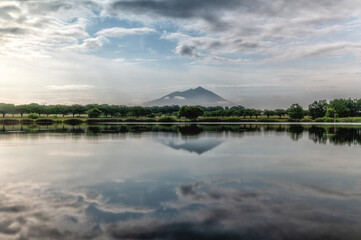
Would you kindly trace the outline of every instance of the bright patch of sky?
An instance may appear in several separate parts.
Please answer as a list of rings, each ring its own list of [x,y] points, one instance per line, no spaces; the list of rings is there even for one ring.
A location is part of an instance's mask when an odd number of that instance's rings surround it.
[[[361,50],[361,8],[358,0],[329,1],[295,0],[148,0],[97,0],[77,1],[63,0],[23,1],[0,1],[0,102],[24,103],[37,102],[46,104],[65,103],[83,103],[140,104],[177,90],[181,91],[201,85],[232,102],[248,107],[267,108],[286,107],[295,102],[306,106],[314,100],[341,97],[360,98],[361,78],[360,64]]]

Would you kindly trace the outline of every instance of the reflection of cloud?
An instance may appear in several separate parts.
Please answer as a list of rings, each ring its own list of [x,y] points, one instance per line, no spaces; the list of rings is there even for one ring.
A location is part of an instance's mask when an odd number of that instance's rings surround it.
[[[88,157],[93,155],[93,153],[85,152],[77,152],[73,151],[71,152],[51,152],[47,155],[54,156],[72,157]]]
[[[359,225],[359,200],[348,201],[348,194],[330,189],[326,191],[322,188],[299,184],[294,184],[290,187],[287,183],[267,182],[256,180],[246,182],[235,179],[219,179],[210,181],[206,180],[190,183],[180,184],[175,190],[178,198],[169,198],[160,194],[156,204],[148,211],[139,212],[131,210],[118,211],[125,206],[134,206],[131,201],[145,193],[161,188],[165,191],[174,190],[174,184],[159,182],[133,182],[129,181],[85,187],[73,193],[65,193],[43,186],[21,185],[0,185],[0,239],[176,239],[331,239],[359,239],[361,232]],[[347,204],[338,198],[329,198],[330,193],[340,195]],[[310,194],[309,188],[319,191],[317,195]],[[123,194],[123,197],[114,202],[114,196]],[[152,195],[147,195],[144,201],[151,201]],[[132,195],[127,202],[128,194]],[[113,208],[106,208],[111,204]]]
[[[194,205],[195,203],[207,206],[193,211],[184,211],[182,217],[168,221],[151,221],[144,219],[130,223],[119,223],[109,228],[111,236],[117,239],[223,239],[359,239],[361,232],[357,223],[357,216],[344,215],[342,209],[334,209],[335,204],[319,199],[313,199],[309,196],[303,199],[302,187],[294,190],[295,196],[288,193],[278,186],[269,186],[261,192],[248,189],[225,187],[224,183],[220,185],[213,183],[198,182],[191,184],[181,185],[178,189],[179,200],[174,204],[179,206],[183,204]],[[354,206],[359,204],[354,202]]]

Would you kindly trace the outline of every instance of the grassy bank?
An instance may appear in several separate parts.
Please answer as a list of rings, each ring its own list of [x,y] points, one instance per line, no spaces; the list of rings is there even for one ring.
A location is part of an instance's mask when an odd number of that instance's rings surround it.
[[[194,120],[184,119],[185,118],[179,119],[172,116],[163,116],[165,117],[153,118],[49,118],[40,118],[36,119],[22,118],[0,118],[0,124],[33,124],[48,125],[58,123],[63,123],[73,125],[78,125],[84,123],[91,124],[112,123],[143,122],[155,122],[159,123],[180,122],[196,122],[200,123],[205,122],[253,122],[257,123],[268,122],[304,122],[327,123],[331,123],[335,121],[333,118],[328,118],[326,117],[313,120],[309,118],[300,119],[280,118],[273,118],[261,117],[257,118],[221,117],[202,117]],[[336,121],[338,123],[361,123],[361,117],[352,117],[348,118],[337,118]]]

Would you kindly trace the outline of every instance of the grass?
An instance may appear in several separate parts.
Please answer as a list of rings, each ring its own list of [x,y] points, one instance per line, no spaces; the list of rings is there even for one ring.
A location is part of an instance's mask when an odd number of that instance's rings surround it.
[[[157,122],[176,122],[178,121],[177,118],[170,116],[163,116],[165,117],[161,117],[157,119]]]
[[[78,125],[83,123],[92,124],[97,124],[113,122],[118,123],[125,122],[160,122],[158,123],[167,122],[196,122],[200,123],[205,122],[240,122],[238,123],[247,122],[267,122],[302,122],[329,123],[333,123],[335,119],[327,117],[319,118],[314,120],[307,118],[299,119],[295,119],[272,117],[268,118],[265,116],[261,116],[257,118],[229,117],[201,117],[197,119],[193,120],[185,119],[183,118],[179,119],[173,116],[167,116],[152,118],[147,118],[143,117],[139,118],[69,118],[47,117],[39,118],[35,119],[15,117],[11,118],[0,118],[0,124],[46,124],[63,123],[73,125]],[[337,118],[335,122],[342,123],[361,123],[361,117],[351,117],[347,118]]]

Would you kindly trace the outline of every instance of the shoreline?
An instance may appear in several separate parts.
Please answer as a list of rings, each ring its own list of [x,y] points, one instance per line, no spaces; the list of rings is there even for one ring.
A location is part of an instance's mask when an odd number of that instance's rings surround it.
[[[336,119],[336,122],[332,121],[322,121],[315,121],[310,119],[306,119],[307,121],[301,121],[286,119],[247,119],[238,121],[233,117],[229,118],[221,118],[217,119],[212,117],[211,121],[206,121],[209,119],[201,119],[194,121],[190,120],[172,121],[160,121],[154,118],[141,118],[137,119],[133,118],[126,119],[116,118],[107,118],[109,119],[101,118],[97,119],[87,118],[68,118],[64,119],[48,118],[29,119],[25,118],[6,118],[0,119],[0,124],[5,125],[15,125],[19,124],[24,125],[34,124],[43,125],[61,124],[76,125],[84,124],[93,125],[114,125],[127,124],[131,125],[142,124],[153,125],[157,124],[162,125],[170,125],[174,124],[179,125],[193,124],[206,125],[217,125],[215,124],[224,125],[253,124],[256,125],[361,125],[360,118],[354,119],[350,118],[346,119]]]

